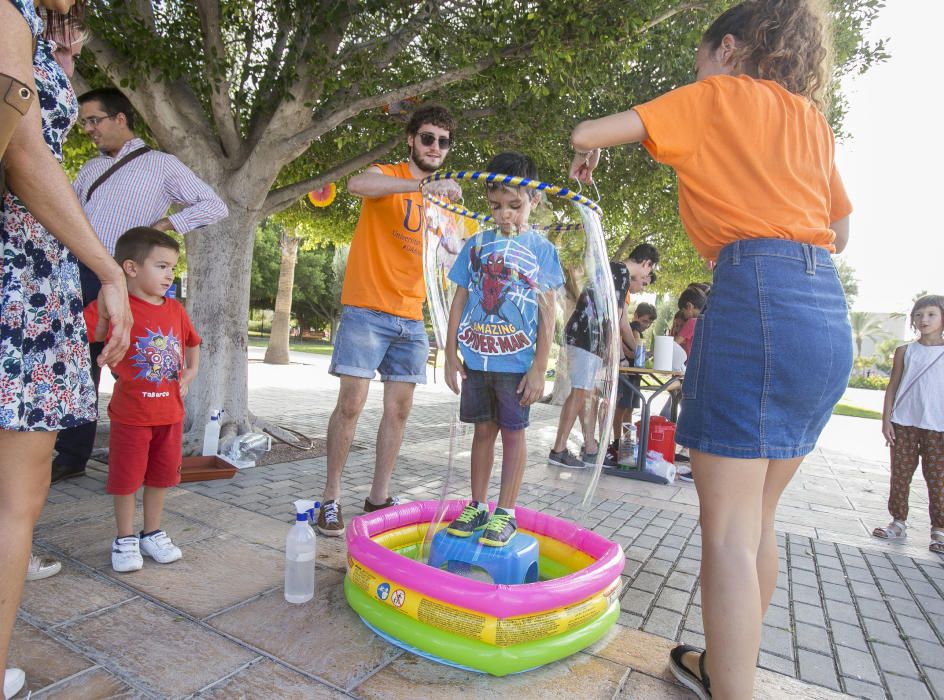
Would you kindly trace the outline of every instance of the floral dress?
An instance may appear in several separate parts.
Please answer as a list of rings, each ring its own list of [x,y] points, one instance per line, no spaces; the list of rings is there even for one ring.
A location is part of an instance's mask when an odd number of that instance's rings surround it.
[[[35,219],[16,196],[7,190],[0,205],[0,229],[3,251],[0,309],[0,429],[20,431],[52,431],[72,427],[96,419],[95,392],[89,373],[90,360],[76,258]],[[0,0],[12,3],[23,16],[37,42],[33,63],[44,137],[57,159],[62,160],[62,144],[77,115],[76,97],[68,80],[53,58],[51,44],[42,38],[43,23],[30,0]]]

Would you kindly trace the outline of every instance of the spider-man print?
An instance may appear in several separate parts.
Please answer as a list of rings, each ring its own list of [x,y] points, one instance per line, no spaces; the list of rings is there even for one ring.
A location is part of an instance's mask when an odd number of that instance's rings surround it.
[[[555,247],[538,233],[531,231],[508,237],[489,230],[475,236],[465,245],[450,273],[450,279],[468,290],[469,298],[463,311],[458,330],[459,345],[466,363],[469,368],[488,371],[526,371],[532,362],[537,334],[540,296],[561,285],[563,276]]]

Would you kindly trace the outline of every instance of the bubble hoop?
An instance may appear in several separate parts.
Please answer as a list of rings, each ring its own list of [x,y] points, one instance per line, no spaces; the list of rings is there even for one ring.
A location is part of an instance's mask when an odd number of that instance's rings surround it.
[[[531,189],[583,206],[602,217],[603,211],[596,202],[585,196],[568,188],[554,185],[541,181],[528,178],[484,171],[463,171],[438,172],[423,179],[420,183],[420,190],[423,198],[445,210],[481,223],[495,221],[491,215],[475,212],[463,206],[439,198],[425,191],[425,186],[434,182],[443,180],[464,181],[477,181]],[[583,230],[582,224],[558,224],[538,228],[545,231],[565,232]]]

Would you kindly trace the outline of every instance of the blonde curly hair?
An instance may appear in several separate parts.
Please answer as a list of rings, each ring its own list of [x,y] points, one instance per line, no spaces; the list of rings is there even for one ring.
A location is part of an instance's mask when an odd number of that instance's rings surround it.
[[[746,0],[721,14],[703,35],[702,43],[712,50],[717,49],[725,35],[731,34],[737,41],[732,61],[737,71],[757,78],[775,81],[790,92],[807,97],[821,110],[825,111],[831,79],[833,53],[831,21],[822,0]]]

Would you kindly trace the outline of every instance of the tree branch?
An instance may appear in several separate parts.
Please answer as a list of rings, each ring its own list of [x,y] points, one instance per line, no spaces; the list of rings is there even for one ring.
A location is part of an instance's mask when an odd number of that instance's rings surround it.
[[[397,135],[380,144],[372,149],[311,178],[270,191],[266,198],[262,207],[262,216],[267,217],[288,207],[308,192],[326,185],[372,163],[392,150],[401,143],[403,138],[401,134]]]
[[[147,89],[135,89],[136,80],[128,65],[116,48],[94,33],[85,46],[94,54],[97,64],[114,85],[126,84],[122,90],[148,125],[163,148],[176,153],[189,148],[197,153],[204,154],[205,144],[218,143],[209,127],[201,105],[195,94],[183,83],[157,80],[153,74],[141,82]]]
[[[495,64],[499,60],[515,59],[527,54],[532,44],[506,48],[499,56],[490,55],[468,65],[450,70],[425,80],[380,94],[353,100],[322,117],[309,127],[287,138],[282,133],[269,133],[266,138],[260,141],[244,167],[251,167],[252,162],[258,158],[271,158],[284,162],[288,162],[303,153],[315,139],[332,130],[349,119],[364,111],[420,94],[432,92],[449,84],[463,80],[479,73]]]
[[[372,57],[370,61],[376,68],[383,68],[407,45],[418,36],[435,10],[440,7],[440,2],[434,0],[422,3],[419,9],[405,20],[398,29],[385,36],[381,36],[353,45],[342,51],[332,63],[336,66],[343,65],[356,56],[370,53]]]
[[[230,84],[226,76],[226,51],[220,30],[221,18],[221,10],[219,0],[196,0],[202,28],[204,48],[206,55],[206,75],[210,89],[210,102],[213,118],[225,156],[229,159],[237,157],[241,148],[241,140],[235,127],[233,109],[229,94]]]
[[[694,2],[684,3],[664,12],[638,28],[636,33],[641,34],[669,19],[676,15],[686,11],[695,9],[702,10],[706,9],[704,5]]]

